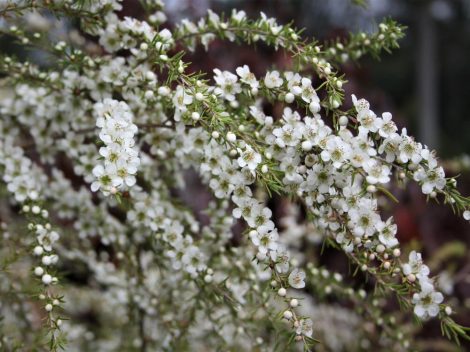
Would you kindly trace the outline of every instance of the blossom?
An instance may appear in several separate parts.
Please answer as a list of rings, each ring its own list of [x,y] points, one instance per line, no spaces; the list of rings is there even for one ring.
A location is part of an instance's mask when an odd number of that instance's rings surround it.
[[[219,178],[215,178],[211,179],[209,185],[212,189],[214,193],[214,195],[218,198],[224,198],[228,197],[233,190],[234,189],[234,185],[230,183],[230,176],[228,173],[224,172],[219,175]]]
[[[127,160],[121,159],[117,162],[112,164],[107,165],[106,168],[107,173],[111,176],[111,182],[113,186],[119,188],[123,186],[125,183],[128,187],[132,187],[136,183],[136,179],[134,175],[136,175],[138,162],[136,161],[130,164]]]
[[[323,161],[331,161],[334,167],[338,168],[342,167],[345,161],[350,157],[351,153],[351,149],[350,145],[344,142],[340,137],[336,136],[332,136],[327,139],[326,144],[324,149],[320,154]]]
[[[282,25],[278,25],[275,18],[268,18],[264,12],[262,12],[260,13],[261,17],[261,22],[269,26],[271,32],[275,35],[279,34],[283,27]]]
[[[382,120],[378,118],[374,112],[370,110],[362,110],[358,112],[357,118],[360,124],[360,128],[366,130],[364,131],[377,132],[382,126]]]
[[[396,133],[392,133],[388,138],[384,139],[382,143],[379,147],[378,150],[379,154],[381,154],[385,153],[385,160],[390,163],[394,161],[395,161],[400,152],[399,151],[400,144],[402,141],[402,139],[399,134]]]
[[[290,259],[288,251],[285,248],[279,247],[275,251],[271,251],[271,259],[275,261],[276,262],[275,266],[276,270],[280,273],[287,273],[289,269],[289,259]]]
[[[364,162],[363,167],[367,174],[366,179],[369,184],[375,184],[380,183],[385,184],[390,181],[389,173],[390,175],[390,168],[379,161],[375,159],[370,159]]]
[[[56,231],[50,231],[45,228],[41,226],[40,228],[39,226],[36,232],[37,234],[37,240],[40,245],[47,251],[51,251],[52,249],[52,245],[58,240],[60,236],[59,235]]]
[[[403,163],[407,163],[411,161],[417,165],[422,159],[422,148],[421,144],[416,142],[413,138],[407,135],[406,129],[402,129],[401,141],[399,145],[399,152],[398,157],[399,161]]]
[[[246,12],[242,10],[241,11],[235,10],[237,9],[232,9],[231,18],[237,22],[241,22],[246,19]]]
[[[397,128],[396,124],[392,121],[392,114],[388,112],[384,112],[382,115],[382,122],[379,128],[379,133],[381,137],[386,138],[390,137],[392,134],[396,133],[397,129]]]
[[[283,79],[280,76],[279,72],[277,71],[270,71],[272,72],[267,72],[264,79],[264,83],[267,88],[271,89],[280,87],[283,83]]]
[[[183,255],[181,257],[181,262],[183,265],[185,271],[190,274],[193,275],[206,269],[205,259],[204,255],[198,247],[194,245],[190,245],[184,249]]]
[[[251,170],[255,170],[260,163],[262,159],[261,160],[261,155],[253,150],[253,149],[250,145],[246,145],[245,149],[243,150],[239,150],[240,156],[237,160],[238,164],[241,168],[246,167]]]
[[[421,292],[413,294],[412,301],[414,305],[414,313],[420,318],[425,319],[429,317],[434,317],[438,315],[439,311],[439,304],[443,302],[444,297],[443,297],[442,293],[435,291],[433,285],[427,285]]]
[[[108,193],[112,184],[112,180],[110,176],[105,171],[104,167],[101,165],[96,165],[93,170],[93,174],[97,179],[91,185],[91,189],[94,193],[95,192],[101,188],[104,192]]]
[[[259,87],[259,83],[256,78],[254,74],[252,73],[247,65],[243,65],[245,66],[239,67],[235,70],[242,82],[247,84],[252,88],[257,88]]]
[[[421,254],[415,251],[411,251],[409,255],[409,259],[408,263],[403,264],[402,269],[403,272],[405,276],[412,274],[418,277],[419,278],[426,277],[428,276],[430,272],[429,268],[425,265],[424,265]]]
[[[266,231],[270,231],[274,229],[274,224],[271,220],[272,212],[269,208],[265,207],[260,211],[256,211],[255,215],[253,219],[247,219],[248,224],[253,227],[256,227],[258,231],[264,232]]]
[[[296,268],[291,271],[291,272],[288,277],[288,281],[290,286],[297,289],[300,289],[305,287],[305,283],[304,281],[306,276],[304,271],[300,270]]]
[[[287,87],[289,90],[289,92],[296,96],[300,95],[302,92],[301,84],[302,78],[299,73],[291,72],[292,71],[287,71],[283,73],[287,81]]]
[[[353,104],[356,109],[357,112],[360,113],[369,111],[370,105],[365,99],[360,99],[358,100],[356,96],[353,93],[352,98]]]
[[[352,231],[355,236],[362,237],[369,237],[373,235],[377,230],[377,226],[380,222],[380,216],[372,209],[365,206],[361,206],[350,209],[349,214],[349,220],[348,224]]]
[[[302,188],[308,191],[316,190],[321,193],[328,193],[330,188],[334,182],[334,170],[332,165],[323,165],[319,163],[314,165],[309,169],[307,171],[307,177],[303,184],[302,183]]]
[[[303,100],[307,103],[311,103],[313,102],[319,105],[320,107],[320,100],[315,90],[312,86],[312,84],[311,80],[305,77],[304,76],[301,80],[301,96]]]
[[[255,246],[257,247],[259,252],[265,254],[269,251],[275,251],[278,247],[278,240],[279,236],[278,235],[277,230],[269,230],[266,228],[260,230],[251,232],[250,234],[250,238]]]
[[[398,240],[396,237],[397,229],[397,225],[392,223],[393,218],[391,217],[385,222],[380,221],[377,225],[376,227],[379,233],[378,237],[380,242],[386,246],[388,248],[392,248],[399,244]]]
[[[298,144],[302,136],[302,131],[298,128],[297,128],[290,124],[284,124],[281,128],[277,128],[273,130],[273,134],[276,138],[275,142],[279,147],[283,148],[287,146],[294,146]]]
[[[422,167],[414,172],[413,177],[415,180],[421,183],[422,191],[425,194],[429,194],[435,190],[442,190],[446,184],[445,175],[444,171],[442,167],[438,167],[431,169],[426,170]]]
[[[232,213],[235,218],[239,218],[243,217],[246,220],[254,223],[255,216],[257,215],[257,211],[259,207],[258,202],[255,200],[251,198],[245,197],[239,199],[238,202],[235,196],[233,201],[237,201],[237,203],[238,207],[234,209]]]
[[[191,104],[193,101],[193,97],[185,90],[183,86],[179,85],[178,85],[172,99],[173,105],[177,111],[183,112],[187,111],[187,110],[186,106]]]
[[[214,79],[217,85],[218,86],[214,89],[214,93],[224,98],[229,101],[235,101],[235,95],[241,92],[241,87],[237,80],[238,80],[237,76],[228,71],[222,71],[218,69],[214,69],[215,74]]]
[[[309,318],[305,318],[307,319],[302,319],[299,321],[299,325],[296,330],[297,335],[303,335],[308,337],[312,337],[313,335],[313,321]]]

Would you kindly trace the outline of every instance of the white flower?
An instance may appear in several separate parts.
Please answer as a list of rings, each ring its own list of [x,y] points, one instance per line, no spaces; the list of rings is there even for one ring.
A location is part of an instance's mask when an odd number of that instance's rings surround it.
[[[296,334],[299,335],[303,335],[308,337],[312,337],[313,335],[313,321],[309,318],[305,319],[301,319],[299,322],[299,325],[296,330]]]
[[[299,143],[302,136],[302,131],[290,124],[286,124],[279,128],[274,129],[272,133],[276,137],[275,142],[279,147],[284,148],[287,146],[295,146]]]
[[[303,288],[305,287],[305,283],[304,281],[306,276],[304,271],[300,270],[296,268],[289,274],[288,279],[289,285],[294,288],[299,289]]]
[[[293,110],[289,107],[285,107],[283,111],[282,120],[286,122],[288,124],[290,124],[297,129],[302,133],[303,129],[303,124],[299,123],[302,119],[302,118],[298,112]]]
[[[418,143],[413,140],[413,138],[408,136],[406,129],[403,129],[401,137],[402,139],[399,146],[399,152],[398,157],[399,161],[403,163],[407,163],[411,161],[416,164],[417,164],[423,159],[421,154],[422,150],[422,146]]]
[[[251,198],[244,197],[242,198],[232,197],[233,201],[239,206],[234,209],[232,213],[235,218],[240,218],[242,217],[248,222],[254,223],[254,220],[258,210],[260,208],[257,201]]]
[[[37,237],[38,242],[46,251],[50,251],[52,250],[52,246],[59,238],[60,237],[58,233],[54,231],[50,231],[44,228],[45,227],[40,227],[36,232],[38,236]]]
[[[362,128],[368,131],[373,132],[377,132],[382,125],[382,120],[378,118],[374,112],[370,110],[362,110],[358,112],[357,119],[361,125],[360,128]]]
[[[379,147],[377,151],[381,154],[386,153],[385,157],[386,161],[390,163],[394,161],[397,157],[399,153],[399,148],[401,141],[402,143],[402,138],[396,133],[392,133],[389,137],[385,139]]]
[[[10,180],[7,186],[8,191],[14,194],[16,201],[20,202],[24,202],[27,198],[31,198],[31,194],[37,187],[35,180],[31,178],[26,174],[22,175],[16,176]]]
[[[248,84],[251,88],[257,88],[259,87],[259,83],[256,78],[254,74],[252,73],[247,65],[242,66],[244,67],[237,67],[236,72],[240,78],[240,80],[244,83]]]
[[[321,193],[328,193],[330,188],[334,182],[334,170],[332,165],[323,165],[319,163],[312,166],[307,172],[307,176],[306,181],[302,184],[302,188],[308,191],[312,191],[316,190]]]
[[[267,18],[266,14],[262,12],[260,13],[262,22],[270,26],[269,27],[272,33],[275,35],[279,34],[283,27],[282,25],[278,25],[275,18]]]
[[[287,273],[289,269],[289,258],[290,260],[289,253],[283,248],[279,248],[275,251],[271,251],[271,259],[276,262],[275,266],[276,270],[280,273]]]
[[[264,83],[267,88],[271,89],[280,87],[283,84],[283,80],[280,76],[279,72],[277,71],[270,71],[272,72],[267,72],[265,77],[264,79]]]
[[[107,51],[111,53],[117,51],[121,48],[122,42],[121,43],[121,38],[118,32],[117,27],[115,24],[108,24],[105,31],[102,32],[100,36],[99,42],[106,50]]]
[[[392,121],[392,114],[388,112],[384,112],[382,115],[382,123],[380,128],[379,129],[379,133],[381,137],[386,138],[390,137],[392,134],[396,133],[397,129],[397,128],[396,124]]]
[[[417,170],[416,170],[413,176],[415,180],[421,183],[422,191],[425,194],[429,194],[435,190],[442,190],[446,184],[445,175],[444,171],[442,167],[438,167],[431,169],[425,170],[422,166]]]
[[[443,302],[444,297],[443,297],[442,293],[435,291],[433,286],[430,284],[424,287],[420,293],[415,293],[412,298],[412,302],[415,306],[414,308],[414,312],[419,318],[424,319],[437,316],[439,312],[439,304]]]
[[[180,110],[182,111],[186,111],[186,105],[190,105],[193,101],[193,97],[187,92],[185,90],[183,86],[179,85],[178,85],[174,94],[172,101],[175,108]]]
[[[264,229],[261,231],[253,231],[250,233],[250,237],[254,245],[258,247],[258,252],[265,254],[269,251],[275,251],[278,247],[278,240],[279,236],[276,230],[271,230]]]
[[[218,69],[213,69],[215,74],[214,79],[217,85],[218,86],[214,89],[214,93],[224,98],[229,101],[235,101],[236,97],[234,96],[242,91],[240,84],[236,82],[238,80],[237,76],[232,73],[228,71],[223,71],[223,72]]]
[[[183,265],[184,270],[190,274],[194,274],[199,271],[199,272],[205,270],[206,267],[205,262],[205,258],[203,254],[197,246],[190,245],[186,248],[184,248],[183,254],[181,257],[181,261]]]
[[[258,211],[255,215],[254,219],[247,221],[250,226],[252,227],[256,227],[258,231],[263,232],[270,231],[274,230],[274,224],[271,220],[272,212],[269,208],[265,207],[260,211]]]
[[[232,9],[232,12],[231,17],[234,21],[239,22],[243,21],[246,17],[246,12],[244,11],[237,11],[236,9]]]
[[[389,176],[390,172],[390,168],[379,161],[375,159],[369,159],[364,163],[363,167],[367,174],[366,179],[368,183],[374,185],[378,183],[387,184],[390,180]]]
[[[301,84],[302,78],[298,73],[296,73],[289,71],[284,72],[284,74],[287,81],[287,86],[289,90],[289,92],[295,95],[296,96],[300,95],[302,92]]]
[[[446,295],[450,295],[453,293],[454,289],[455,282],[454,275],[451,275],[453,274],[446,270],[440,273],[437,279],[437,285]]]
[[[379,232],[379,236],[378,237],[380,242],[386,246],[387,248],[391,248],[394,247],[399,244],[399,243],[396,237],[397,229],[397,225],[392,223],[393,219],[391,216],[385,223],[381,221],[381,222],[378,223],[376,227]]]
[[[137,171],[137,167],[129,163],[125,160],[121,159],[117,163],[106,165],[106,171],[111,175],[112,181],[113,186],[118,188],[125,184],[129,187],[131,187],[136,183],[136,179],[134,175]]]
[[[245,149],[243,150],[239,150],[240,156],[237,160],[239,166],[242,168],[246,166],[247,167],[251,170],[255,170],[262,159],[260,154],[254,151],[252,147],[250,145],[246,145]]]
[[[357,112],[359,113],[364,111],[368,111],[370,107],[369,103],[364,99],[362,99],[358,100],[355,95],[352,95],[352,100]]]
[[[301,81],[301,96],[303,100],[307,103],[311,103],[313,102],[319,105],[320,107],[320,100],[315,90],[312,86],[311,80],[307,78],[302,78]]]
[[[210,9],[208,9],[208,15],[210,23],[211,23],[215,26],[213,27],[219,28],[220,23],[220,19],[219,15],[215,13]]]
[[[231,193],[233,191],[234,187],[235,186],[230,183],[230,175],[225,172],[224,172],[219,175],[219,178],[215,178],[211,179],[209,185],[212,189],[214,193],[214,194],[217,198],[224,199],[228,197]]]
[[[380,216],[374,210],[369,208],[366,206],[357,206],[359,207],[350,209],[349,214],[348,213],[350,221],[349,220],[348,224],[352,232],[355,236],[362,237],[369,237],[373,235],[377,230],[377,226],[380,222]]]
[[[324,149],[320,154],[323,161],[332,161],[334,168],[340,168],[344,163],[351,155],[351,149],[350,145],[344,142],[340,137],[336,136],[331,136],[326,140],[326,145]]]
[[[167,29],[162,29],[158,34],[160,39],[166,42],[170,41],[172,37],[172,33]]]
[[[100,189],[104,192],[109,193],[109,191],[112,186],[112,182],[111,177],[107,174],[106,173],[104,168],[102,165],[98,165],[93,168],[93,174],[97,179],[91,185],[91,189],[94,193],[95,192]]]
[[[404,264],[403,263],[402,270],[404,275],[407,276],[411,274],[412,274],[419,278],[427,278],[430,272],[429,268],[425,265],[424,266],[421,254],[415,251],[411,251],[409,255],[409,262]]]

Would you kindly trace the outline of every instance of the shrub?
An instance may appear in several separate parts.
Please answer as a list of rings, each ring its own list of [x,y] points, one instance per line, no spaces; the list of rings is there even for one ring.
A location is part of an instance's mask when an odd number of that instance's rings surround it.
[[[390,295],[395,297],[404,313],[413,312],[417,321],[440,318],[443,333],[451,339],[467,338],[466,329],[450,318],[452,312],[419,252],[401,253],[393,218],[384,216],[384,199],[396,200],[387,185],[417,182],[429,199],[442,201],[469,220],[470,201],[458,193],[455,178],[447,178],[434,153],[394,124],[391,113],[375,114],[366,99],[344,96],[341,64],[369,54],[377,56],[396,47],[404,29],[392,20],[384,20],[375,33],[351,34],[349,39],[325,44],[306,39],[291,25],[282,25],[262,14],[254,20],[235,10],[226,18],[211,11],[196,23],[184,20],[174,28],[166,27],[160,1],[141,1],[146,20],[117,16],[123,5],[117,1],[4,1],[0,2],[3,35],[18,42],[18,55],[0,55],[3,95],[0,101],[0,165],[9,215],[3,224],[2,273],[3,348],[7,350],[151,351],[315,349],[330,350],[378,349],[409,350],[417,329],[410,329],[410,314],[402,314],[390,308]],[[214,40],[269,46],[289,54],[293,61],[289,69],[274,68],[257,77],[246,64],[231,72],[216,68],[211,72],[193,72],[188,60],[196,46],[208,49]],[[317,248],[327,245],[345,253],[360,280],[371,280],[376,290],[355,288],[354,281],[317,265]],[[287,213],[274,218],[272,200],[284,202]],[[206,202],[201,195],[206,188],[213,194]],[[25,50],[36,54],[25,59]]]

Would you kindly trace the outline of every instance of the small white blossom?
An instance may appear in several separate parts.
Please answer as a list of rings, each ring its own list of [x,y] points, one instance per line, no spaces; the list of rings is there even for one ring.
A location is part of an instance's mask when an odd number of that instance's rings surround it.
[[[237,94],[241,92],[241,87],[239,83],[237,83],[238,79],[237,76],[228,71],[222,71],[218,69],[214,69],[215,74],[214,79],[217,85],[218,86],[214,89],[214,93],[224,98],[229,101],[235,101]]]
[[[422,277],[426,277],[428,276],[430,272],[429,268],[425,265],[424,265],[421,254],[415,251],[411,251],[409,255],[409,259],[408,263],[403,264],[402,269],[403,272],[405,276],[412,274],[419,278]]]
[[[248,145],[247,144],[244,150],[239,150],[240,156],[237,161],[238,161],[238,165],[242,168],[247,167],[251,170],[255,170],[262,160],[261,155],[255,151],[254,151],[252,147]]]
[[[368,183],[374,185],[378,183],[385,184],[391,180],[389,176],[391,171],[388,166],[375,159],[370,159],[363,163],[363,167],[367,174],[366,179]]]
[[[279,88],[283,83],[283,80],[280,75],[278,71],[270,71],[272,72],[267,72],[265,77],[264,79],[264,83],[267,88],[271,89],[275,88]]]
[[[421,183],[422,191],[425,194],[429,194],[434,191],[438,191],[443,189],[446,184],[445,175],[444,171],[442,167],[438,167],[431,169],[426,170],[422,167],[415,171],[413,176],[415,180]]]
[[[257,88],[259,87],[259,83],[254,74],[252,73],[247,65],[242,66],[244,67],[237,67],[236,72],[240,78],[241,82],[247,84],[252,88]]]
[[[299,325],[296,330],[296,333],[299,335],[303,335],[308,337],[312,337],[313,335],[313,321],[309,318],[305,319],[301,319],[299,322]]]
[[[288,281],[290,286],[297,289],[300,289],[305,287],[305,281],[304,281],[306,276],[304,271],[298,270],[300,269],[294,268],[296,269],[292,270],[288,277]]]
[[[438,315],[440,309],[439,304],[443,302],[444,297],[443,297],[442,293],[435,291],[433,286],[429,284],[424,287],[420,293],[415,293],[412,298],[412,302],[415,306],[414,307],[414,312],[418,317],[422,319],[426,319],[430,317],[434,317]]]

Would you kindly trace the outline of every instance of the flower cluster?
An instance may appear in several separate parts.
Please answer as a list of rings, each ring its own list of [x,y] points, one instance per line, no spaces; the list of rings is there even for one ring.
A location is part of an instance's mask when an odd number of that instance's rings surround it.
[[[97,118],[96,122],[96,126],[102,129],[99,134],[100,139],[106,145],[100,148],[99,153],[104,159],[104,165],[97,165],[93,170],[93,174],[98,179],[91,184],[91,190],[94,192],[101,188],[103,194],[115,193],[126,186],[130,187],[136,184],[136,174],[140,161],[135,145],[134,136],[137,131],[137,126],[132,123],[132,113],[129,107],[125,102],[110,99],[106,99],[102,102],[99,102],[94,105],[94,111]]]
[[[421,291],[413,294],[412,302],[415,306],[414,311],[417,316],[421,318],[435,317],[439,313],[440,309],[439,304],[443,302],[443,295],[435,290],[433,282],[429,279],[430,269],[423,263],[421,254],[413,251],[409,255],[409,259],[408,263],[403,264],[402,269],[403,273],[410,282],[414,282],[417,278]]]
[[[24,154],[23,149],[14,146],[14,141],[18,134],[18,130],[12,130],[9,136],[0,140],[0,165],[3,171],[3,180],[7,185],[7,189],[12,195],[15,203],[21,204],[21,211],[28,216],[28,223],[27,227],[31,234],[35,237],[35,241],[28,241],[33,257],[37,257],[37,265],[32,270],[35,276],[39,278],[41,283],[41,290],[37,297],[43,302],[43,307],[47,314],[47,320],[51,327],[50,333],[52,344],[57,340],[57,330],[63,321],[52,311],[57,309],[62,303],[60,297],[50,290],[50,286],[59,283],[54,268],[59,260],[55,246],[60,237],[59,233],[53,229],[49,220],[49,212],[42,205],[47,178]],[[0,130],[5,133],[5,125],[0,123]]]

